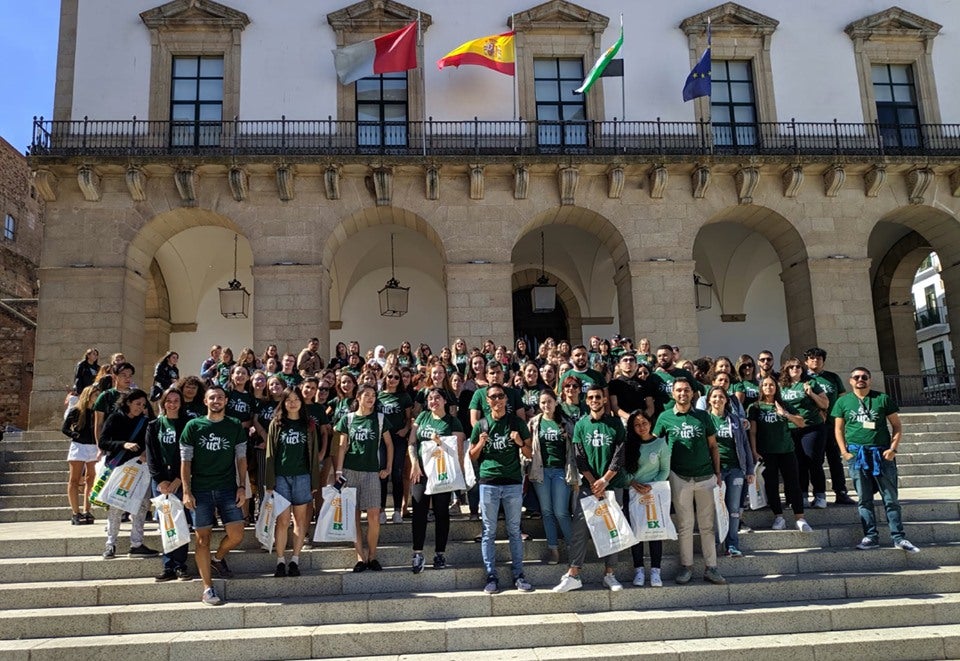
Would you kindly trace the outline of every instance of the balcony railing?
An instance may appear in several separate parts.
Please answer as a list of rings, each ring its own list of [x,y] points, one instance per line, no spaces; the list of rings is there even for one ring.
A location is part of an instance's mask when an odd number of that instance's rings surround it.
[[[921,330],[939,324],[947,323],[944,312],[941,308],[925,308],[915,311],[915,320],[916,330]]]
[[[656,156],[684,155],[887,156],[960,156],[960,124],[926,124],[892,129],[879,124],[829,122],[821,123],[782,122],[718,126],[705,122],[625,121],[552,122],[523,120],[487,121],[423,121],[372,123],[332,120],[231,120],[219,122],[183,122],[124,120],[49,121],[35,118],[31,154],[35,156],[165,156],[214,155],[239,156],[278,155],[303,156],[382,154],[409,156],[643,155]]]
[[[926,370],[921,374],[886,374],[884,378],[886,392],[896,401],[899,406],[937,406],[960,405],[960,394],[957,387],[957,372],[953,365],[949,365],[940,370]]]

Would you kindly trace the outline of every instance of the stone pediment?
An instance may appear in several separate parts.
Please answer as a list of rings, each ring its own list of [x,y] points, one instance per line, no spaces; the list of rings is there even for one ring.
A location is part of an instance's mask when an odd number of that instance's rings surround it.
[[[565,0],[549,0],[549,1],[515,14],[512,18],[512,29],[524,31],[552,29],[557,30],[565,30],[574,29],[580,32],[601,33],[606,29],[609,23],[609,18],[585,8]]]
[[[895,37],[928,39],[936,36],[943,29],[941,25],[895,6],[888,9],[852,22],[845,28],[845,32],[853,39],[859,38],[884,37]]]
[[[779,25],[779,21],[742,6],[734,2],[728,2],[684,19],[679,26],[688,36],[705,32],[709,18],[712,31],[727,36],[744,36],[771,35]]]
[[[421,29],[426,30],[432,23],[432,17],[428,14],[393,0],[363,0],[344,8],[327,14],[327,21],[332,28],[339,33],[346,31],[376,32],[380,31],[387,32],[398,29],[419,18],[421,22]]]
[[[227,29],[242,30],[251,22],[247,14],[211,0],[174,0],[139,14],[142,20],[151,29],[201,30],[208,29],[222,30]]]

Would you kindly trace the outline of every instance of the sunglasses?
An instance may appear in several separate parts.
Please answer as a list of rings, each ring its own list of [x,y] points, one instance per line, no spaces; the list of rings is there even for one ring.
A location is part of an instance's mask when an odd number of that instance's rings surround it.
[[[871,376],[864,374],[859,374],[855,375],[851,375],[851,379],[855,381],[866,381],[870,380]]]
[[[502,400],[506,398],[505,394],[500,393],[502,394],[495,394],[489,395],[486,397],[490,400],[494,401],[498,400]]]
[[[771,358],[762,357],[758,359],[758,362],[766,363],[767,362],[772,362],[773,359]]]
[[[385,375],[385,379],[398,380],[401,378],[400,375],[395,374]]]
[[[786,369],[791,370],[797,369],[798,370],[803,368],[799,365],[790,365],[786,367]]]
[[[602,396],[594,395],[590,396],[585,397],[588,401],[593,400],[602,400],[603,398]]]

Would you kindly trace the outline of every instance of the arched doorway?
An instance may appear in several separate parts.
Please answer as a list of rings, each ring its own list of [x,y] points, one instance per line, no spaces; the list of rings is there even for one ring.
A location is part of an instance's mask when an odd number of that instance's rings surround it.
[[[524,338],[531,350],[535,351],[543,340],[549,337],[556,339],[570,339],[569,328],[567,322],[567,313],[562,301],[558,300],[554,311],[537,313],[533,312],[532,297],[532,286],[527,286],[513,291],[513,308],[514,338]]]

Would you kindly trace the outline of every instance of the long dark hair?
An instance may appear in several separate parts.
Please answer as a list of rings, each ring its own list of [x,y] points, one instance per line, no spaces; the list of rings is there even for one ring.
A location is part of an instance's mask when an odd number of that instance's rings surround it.
[[[634,423],[638,417],[642,417],[650,424],[652,430],[653,420],[644,410],[638,409],[630,414],[627,421],[626,430],[626,438],[624,446],[624,469],[630,473],[636,473],[639,467],[640,451],[642,440],[638,434],[634,431]]]
[[[307,418],[306,407],[306,403],[301,392],[297,387],[289,386],[283,390],[279,401],[274,410],[273,416],[271,420],[285,420],[289,419],[285,403],[290,394],[295,394],[300,401],[301,405],[300,414],[302,419]]]
[[[129,406],[130,402],[140,399],[144,399],[148,408],[149,406],[149,398],[146,392],[140,389],[133,389],[121,397],[116,408],[125,415],[129,414],[130,410]]]

